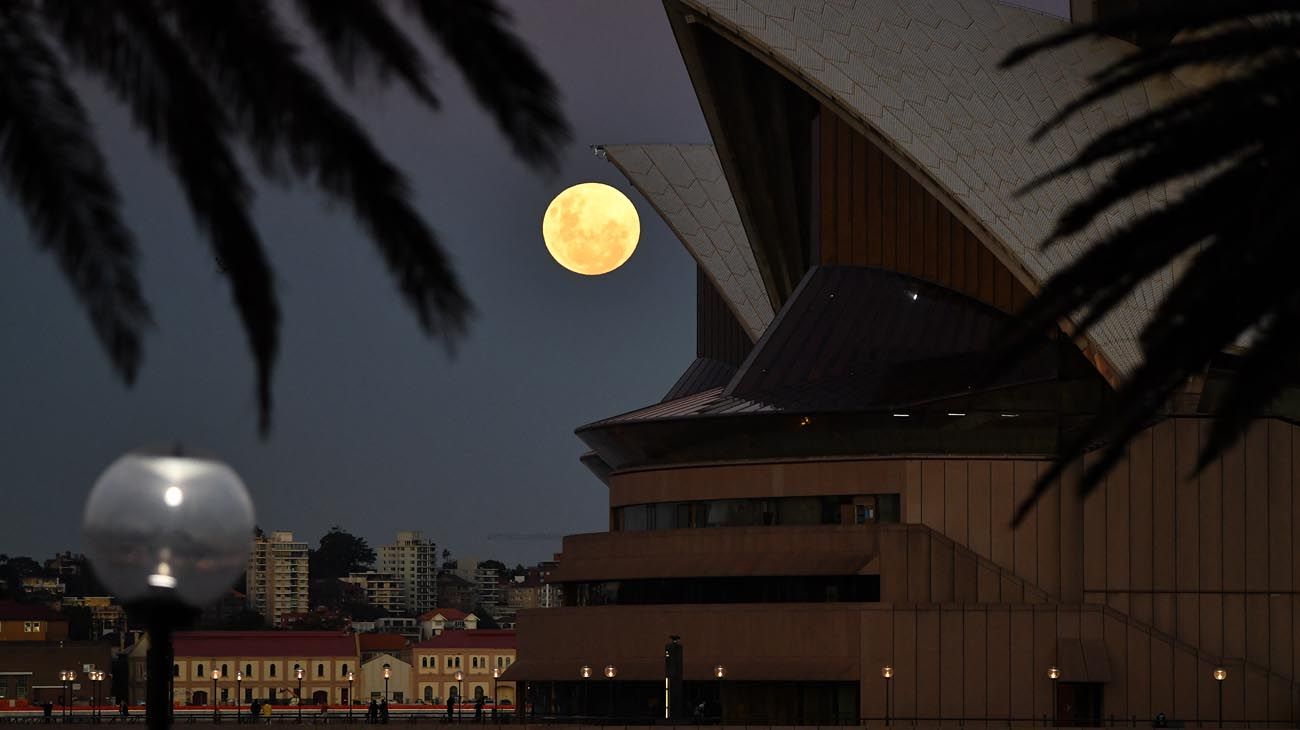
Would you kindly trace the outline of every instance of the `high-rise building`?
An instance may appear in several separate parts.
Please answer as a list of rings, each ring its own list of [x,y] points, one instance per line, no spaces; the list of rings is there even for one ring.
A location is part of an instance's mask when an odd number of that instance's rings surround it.
[[[350,573],[343,581],[357,586],[364,593],[366,602],[372,605],[383,609],[391,615],[401,615],[406,613],[408,609],[403,590],[403,582],[397,575],[383,572]]]
[[[308,544],[295,540],[292,532],[279,531],[255,538],[246,573],[248,606],[263,616],[270,625],[277,625],[284,614],[305,612],[309,610]]]
[[[475,586],[476,603],[491,609],[497,608],[502,602],[502,594],[500,569],[489,566],[485,563],[480,563],[474,568],[473,579]]]
[[[437,546],[433,540],[423,538],[420,531],[402,531],[397,533],[395,543],[379,547],[380,571],[395,576],[401,581],[406,610],[418,615],[437,606]]]

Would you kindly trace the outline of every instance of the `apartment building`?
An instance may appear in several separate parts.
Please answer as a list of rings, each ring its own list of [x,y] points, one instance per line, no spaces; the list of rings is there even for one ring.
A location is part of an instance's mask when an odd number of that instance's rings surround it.
[[[418,615],[437,606],[437,546],[433,540],[425,539],[420,531],[400,531],[393,544],[379,546],[379,567],[382,572],[395,576],[400,579],[406,610]]]
[[[279,531],[255,538],[246,573],[248,607],[263,616],[270,625],[278,625],[283,614],[307,612],[310,608],[309,599],[308,543],[295,540],[293,533],[288,531]]]

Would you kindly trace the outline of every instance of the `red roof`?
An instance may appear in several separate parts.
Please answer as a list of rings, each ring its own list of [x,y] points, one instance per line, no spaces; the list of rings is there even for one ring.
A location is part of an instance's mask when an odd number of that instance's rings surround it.
[[[417,644],[415,648],[492,649],[516,649],[516,632],[512,630],[445,630],[439,635]]]
[[[33,620],[56,621],[67,621],[66,617],[44,604],[36,603],[21,603],[13,601],[0,601],[0,620]]]
[[[177,632],[174,641],[174,654],[179,657],[233,657],[237,656],[292,657],[337,657],[358,655],[355,636],[338,632],[322,631],[197,631],[193,632]]]
[[[399,650],[406,648],[406,639],[399,634],[385,633],[363,633],[357,635],[361,652],[379,652]]]
[[[436,608],[419,616],[419,621],[429,621],[441,614],[444,619],[450,621],[457,621],[465,619],[469,615],[459,609],[451,608]]]

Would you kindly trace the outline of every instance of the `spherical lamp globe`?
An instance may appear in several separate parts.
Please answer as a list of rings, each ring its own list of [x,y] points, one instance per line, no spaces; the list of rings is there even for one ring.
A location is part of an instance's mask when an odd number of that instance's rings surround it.
[[[154,598],[181,602],[198,608],[216,599],[231,587],[247,565],[254,528],[254,508],[244,483],[229,466],[211,457],[190,455],[177,448],[169,450],[145,449],[129,452],[110,465],[94,484],[84,509],[82,532],[86,552],[98,576],[111,591],[125,601]]]

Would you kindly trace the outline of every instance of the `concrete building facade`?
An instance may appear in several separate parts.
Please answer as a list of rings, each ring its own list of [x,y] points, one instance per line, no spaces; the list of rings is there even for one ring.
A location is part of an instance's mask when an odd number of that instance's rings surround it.
[[[261,614],[270,626],[278,626],[283,616],[287,614],[304,613],[310,610],[309,589],[308,544],[295,540],[292,532],[279,531],[255,538],[246,573],[248,607]]]
[[[367,603],[383,609],[389,613],[399,616],[407,612],[406,593],[403,580],[395,574],[379,572],[366,572],[364,573],[353,573],[342,579],[346,583],[356,586],[363,594]]]
[[[1016,522],[1015,517],[1066,442],[1095,414],[1114,405],[1114,385],[1142,359],[1138,335],[1177,275],[1161,271],[1085,336],[1054,329],[1011,366],[991,372],[996,345],[1018,311],[1049,277],[1111,230],[1177,193],[1162,187],[1124,203],[1094,226],[1050,249],[1037,246],[1069,201],[1105,180],[1105,170],[1085,170],[1027,195],[1017,194],[1034,176],[1062,164],[1097,134],[1185,92],[1177,79],[1155,79],[1049,132],[1038,145],[1025,140],[1088,85],[1088,74],[1132,49],[1119,39],[1072,46],[1008,71],[997,66],[1011,49],[1064,27],[1060,20],[990,0],[760,3],[746,0],[666,0],[666,10],[715,144],[711,145],[610,145],[600,149],[666,220],[697,262],[697,356],[660,402],[577,429],[590,451],[581,458],[608,488],[609,532],[567,537],[552,580],[564,587],[564,608],[519,611],[521,660],[506,676],[524,683],[538,713],[679,719],[701,704],[728,722],[762,724],[876,723],[888,718],[910,725],[1137,723],[1162,714],[1173,722],[1295,724],[1300,695],[1300,418],[1292,393],[1262,411],[1239,443],[1199,473],[1193,469],[1235,358],[1226,352],[1164,407],[1162,417],[1137,434],[1099,488],[1082,497],[1076,485],[1097,452],[1074,464]],[[665,694],[665,645],[672,635],[684,646],[684,681],[676,695]],[[578,668],[615,666],[612,691],[588,696]]]
[[[217,672],[215,701],[222,706],[234,706],[237,698],[245,706],[255,699],[276,704],[289,704],[298,696],[299,686],[296,670],[302,669],[301,694],[303,704],[344,704],[348,702],[349,672],[359,677],[360,657],[356,635],[333,632],[297,631],[213,631],[209,632],[180,632],[174,638],[173,701],[180,705],[211,705],[214,701],[212,672]],[[138,642],[129,659],[133,703],[145,699],[145,662],[149,643],[146,637]],[[362,685],[354,679],[353,692],[360,696]]]
[[[411,651],[413,678],[417,699],[426,702],[444,702],[453,695],[474,699],[483,696],[490,697],[499,702],[509,701],[513,704],[516,698],[514,683],[494,676],[494,672],[502,675],[516,662],[516,632],[508,630],[455,630],[449,629],[414,646]],[[458,682],[454,677],[459,670],[464,678]]]
[[[403,531],[397,533],[395,543],[379,547],[379,567],[381,572],[397,576],[401,582],[407,611],[417,615],[437,606],[437,586],[438,556],[436,543],[430,539],[424,539],[420,531]]]

